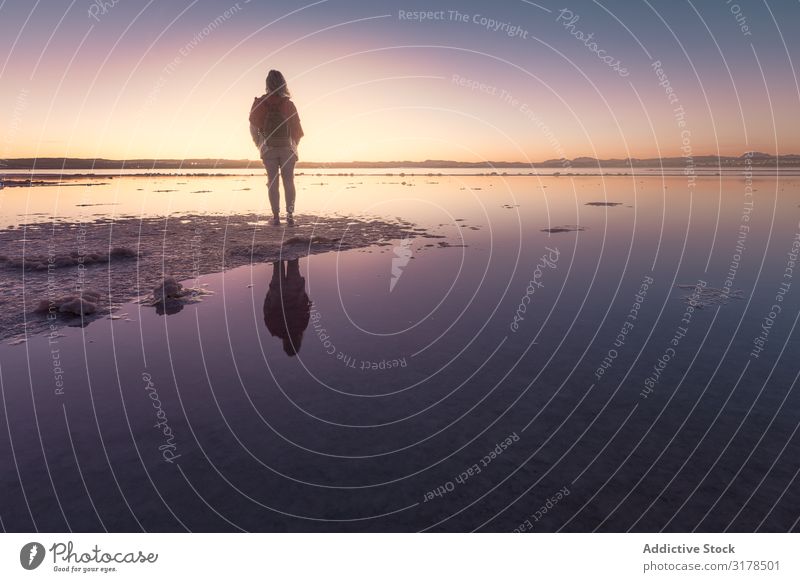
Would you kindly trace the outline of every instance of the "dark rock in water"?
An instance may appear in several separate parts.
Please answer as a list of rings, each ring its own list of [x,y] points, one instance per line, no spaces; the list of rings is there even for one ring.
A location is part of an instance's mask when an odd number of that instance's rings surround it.
[[[162,282],[162,283],[154,287],[153,292],[153,297],[158,301],[163,301],[167,299],[177,299],[183,297],[185,294],[182,284],[172,277],[167,277]]]
[[[590,206],[611,207],[619,206],[623,204],[624,203],[618,202],[589,202],[584,205]]]
[[[143,300],[142,303],[154,307],[158,315],[172,315],[179,312],[187,305],[201,301],[202,297],[212,294],[201,288],[190,288],[184,287],[175,277],[165,277],[161,283],[153,288],[152,298]]]
[[[586,230],[586,227],[582,227],[577,225],[563,225],[549,228],[541,229],[541,232],[545,232],[553,234],[556,233],[573,232]]]

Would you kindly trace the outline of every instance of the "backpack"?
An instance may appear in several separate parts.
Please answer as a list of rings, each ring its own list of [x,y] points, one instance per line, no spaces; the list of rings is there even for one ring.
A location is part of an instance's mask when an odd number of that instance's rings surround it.
[[[287,100],[283,99],[276,100],[268,99],[263,102],[265,110],[263,121],[260,131],[266,145],[272,147],[291,147],[291,137],[288,117],[286,113],[287,107]]]

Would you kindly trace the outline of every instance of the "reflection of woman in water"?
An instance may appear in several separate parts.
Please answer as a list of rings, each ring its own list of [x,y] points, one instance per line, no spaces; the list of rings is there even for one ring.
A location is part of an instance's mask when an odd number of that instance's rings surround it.
[[[264,316],[266,325],[272,336],[277,336],[283,340],[283,348],[287,355],[292,356],[299,352],[303,334],[309,323],[311,302],[308,297],[305,290],[305,279],[300,275],[299,264],[299,259],[286,261],[286,270],[283,261],[276,261],[273,265],[273,274],[264,303]]]

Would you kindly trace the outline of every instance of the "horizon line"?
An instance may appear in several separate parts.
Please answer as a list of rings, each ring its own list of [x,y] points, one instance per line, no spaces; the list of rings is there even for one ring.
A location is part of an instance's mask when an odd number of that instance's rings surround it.
[[[645,163],[657,163],[682,161],[687,164],[695,160],[707,162],[711,160],[724,161],[770,160],[776,162],[788,159],[800,163],[800,153],[774,154],[750,150],[740,155],[704,154],[689,156],[633,157],[621,157],[597,158],[589,156],[580,156],[572,158],[552,158],[544,160],[527,162],[500,160],[468,161],[440,159],[410,160],[377,160],[325,161],[298,161],[296,167],[303,168],[392,166],[397,167],[531,167],[545,164],[563,166],[568,169],[572,164]],[[120,170],[129,164],[161,166],[166,165],[189,166],[207,165],[211,168],[218,167],[223,164],[230,168],[239,165],[246,167],[262,165],[261,159],[200,157],[190,158],[98,158],[38,156],[40,157],[29,157],[7,158],[0,160],[0,170],[49,169],[64,169],[90,169],[97,166],[121,166]]]

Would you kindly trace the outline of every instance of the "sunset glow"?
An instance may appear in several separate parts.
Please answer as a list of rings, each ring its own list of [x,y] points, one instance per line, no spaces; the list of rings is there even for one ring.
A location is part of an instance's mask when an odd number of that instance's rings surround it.
[[[800,58],[796,37],[781,37],[775,22],[797,19],[798,6],[775,3],[775,21],[767,11],[754,12],[747,25],[760,33],[748,36],[725,5],[689,5],[609,3],[604,7],[581,1],[564,13],[521,2],[499,4],[461,3],[459,10],[437,9],[426,17],[382,2],[364,3],[325,1],[302,6],[286,2],[125,2],[69,6],[69,2],[32,3],[17,1],[3,3],[0,42],[3,54],[0,129],[4,138],[0,157],[175,158],[256,158],[247,130],[246,115],[253,97],[263,93],[266,70],[279,67],[286,75],[306,131],[300,159],[310,161],[391,160],[539,160],[564,157],[645,157],[681,155],[682,137],[656,63],[660,63],[678,104],[685,109],[694,154],[738,155],[747,150],[788,153],[800,151],[797,81],[784,75],[792,59]],[[670,24],[682,23],[679,34]]]

